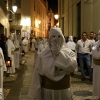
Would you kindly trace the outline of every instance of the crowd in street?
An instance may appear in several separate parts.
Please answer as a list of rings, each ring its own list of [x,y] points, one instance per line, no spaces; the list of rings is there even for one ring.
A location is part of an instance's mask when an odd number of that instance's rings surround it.
[[[30,86],[29,95],[30,96],[34,98],[34,100],[42,100],[40,99],[47,100],[73,100],[73,95],[71,91],[71,86],[70,81],[71,83],[70,76],[74,77],[73,76],[75,71],[79,71],[80,69],[81,75],[81,80],[85,82],[85,76],[88,75],[91,82],[93,82],[93,95],[98,97],[100,100],[100,83],[99,79],[100,69],[100,31],[97,34],[92,31],[88,35],[86,31],[82,33],[82,38],[80,39],[76,37],[71,36],[67,37],[64,37],[62,32],[61,29],[57,28],[51,28],[49,36],[49,38],[45,38],[39,37],[40,38],[34,37],[34,36],[29,39],[25,37],[20,38],[20,36],[16,34],[11,34],[8,38],[2,34],[1,33],[0,40],[0,88],[3,88],[3,76],[9,77],[9,75],[16,72],[16,69],[18,69],[20,65],[19,65],[22,60],[22,58],[29,50],[35,53],[34,60],[35,68],[31,84]],[[11,63],[8,67],[8,62],[7,62],[10,58]]]
[[[63,36],[61,30],[54,28],[50,30],[49,40],[47,38],[44,46],[44,39],[40,38],[36,38],[34,42],[35,54],[35,58],[37,58],[37,60],[35,62],[35,69],[30,88],[29,92],[29,96],[33,97],[34,99],[35,100],[41,100],[41,98],[44,100],[50,99],[51,100],[72,100],[72,94],[70,90],[70,79],[68,75],[74,76],[74,71],[81,71],[81,80],[84,81],[85,81],[85,76],[88,75],[91,83],[93,82],[93,94],[94,96],[98,96],[99,99],[100,97],[100,91],[99,87],[100,87],[98,79],[99,77],[99,67],[97,66],[100,66],[99,52],[99,47],[100,32],[97,34],[92,31],[89,35],[85,32],[82,33],[82,38],[80,39],[77,38],[72,36],[66,37]],[[98,52],[97,53],[96,48],[98,48]],[[46,48],[44,47],[45,45],[46,47]],[[65,81],[66,79],[67,81],[67,82]],[[42,86],[42,91],[41,89]],[[66,83],[66,87],[65,85]],[[59,89],[59,93],[58,91]]]

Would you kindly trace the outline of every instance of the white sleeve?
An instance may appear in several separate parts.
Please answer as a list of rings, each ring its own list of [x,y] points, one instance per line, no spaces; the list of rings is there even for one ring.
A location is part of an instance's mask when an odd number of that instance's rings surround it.
[[[41,100],[41,81],[40,74],[38,72],[37,68],[35,68],[34,72],[31,83],[30,88],[28,93],[28,97],[29,96],[33,98],[35,99],[33,100]]]
[[[55,65],[56,66],[64,70],[69,72],[73,72],[77,66],[77,63],[75,54],[72,50],[69,54],[62,52],[60,52],[60,53],[56,60]]]

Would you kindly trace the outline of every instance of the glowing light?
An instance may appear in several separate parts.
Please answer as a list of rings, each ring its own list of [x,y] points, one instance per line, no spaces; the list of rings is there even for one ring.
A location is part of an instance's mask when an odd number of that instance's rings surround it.
[[[17,10],[17,6],[15,5],[13,6],[12,7],[14,14]]]
[[[56,14],[55,16],[54,14],[54,18],[57,20],[59,17],[60,16]]]

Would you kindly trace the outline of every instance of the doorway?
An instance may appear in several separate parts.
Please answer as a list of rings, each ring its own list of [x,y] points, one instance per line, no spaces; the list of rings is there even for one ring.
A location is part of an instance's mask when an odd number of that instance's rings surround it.
[[[4,34],[4,27],[0,22],[0,35],[3,34]]]
[[[78,4],[77,2],[77,34],[78,38],[81,38],[81,0]]]

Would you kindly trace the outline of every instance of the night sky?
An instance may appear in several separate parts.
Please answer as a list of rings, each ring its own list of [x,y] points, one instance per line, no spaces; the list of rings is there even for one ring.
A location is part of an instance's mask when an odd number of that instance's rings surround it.
[[[49,7],[51,8],[54,14],[58,13],[58,0],[47,0],[48,2]]]

